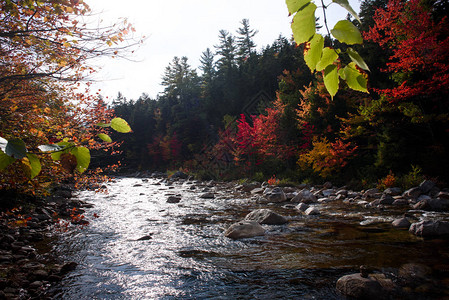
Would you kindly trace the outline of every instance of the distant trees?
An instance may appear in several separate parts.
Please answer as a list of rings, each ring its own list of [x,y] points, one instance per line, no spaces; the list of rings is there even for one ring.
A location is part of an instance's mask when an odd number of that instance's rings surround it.
[[[309,44],[296,45],[282,35],[270,45],[258,50],[253,40],[257,31],[250,28],[248,20],[243,20],[235,36],[224,30],[220,30],[215,53],[209,48],[201,54],[200,77],[187,66],[187,59],[175,59],[167,69],[164,79],[166,90],[156,101],[145,99],[151,108],[144,113],[138,108],[137,103],[125,106],[138,114],[146,114],[155,130],[144,138],[140,147],[145,155],[136,163],[140,166],[165,167],[185,167],[207,178],[232,178],[246,175],[258,179],[267,179],[274,175],[278,178],[286,177],[296,180],[330,180],[343,184],[355,177],[363,182],[376,182],[379,177],[394,174],[408,178],[407,172],[422,170],[430,176],[437,176],[441,180],[449,180],[445,171],[449,166],[448,92],[448,20],[444,13],[448,7],[439,1],[364,0],[361,5],[360,22],[358,27],[366,39],[364,46],[352,45],[350,49],[342,43],[335,41],[348,55],[337,61],[331,47],[323,48],[319,60],[304,57],[304,50],[310,55]],[[346,78],[346,85],[333,86],[335,94],[331,96],[325,81],[330,72]],[[366,79],[355,62],[363,66],[356,53],[360,53],[369,64],[370,80],[366,88],[357,89],[356,84],[366,84]],[[120,104],[115,111],[126,119],[129,112]],[[320,71],[312,75],[309,66],[315,64]],[[189,97],[180,96],[180,90],[190,90]],[[321,69],[320,62],[323,58],[328,65]],[[329,46],[331,42],[323,38],[323,45]],[[358,71],[347,77],[352,68]],[[352,29],[348,22],[341,23]],[[350,60],[349,67],[342,66]]]

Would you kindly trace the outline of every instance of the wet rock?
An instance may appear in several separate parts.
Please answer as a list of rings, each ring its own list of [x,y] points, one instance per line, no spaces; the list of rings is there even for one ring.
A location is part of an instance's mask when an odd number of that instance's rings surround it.
[[[323,186],[323,188],[327,189],[331,189],[333,185],[332,184],[331,182],[325,182]]]
[[[424,199],[422,200],[413,205],[413,208],[417,210],[434,211],[441,211],[446,210],[449,206],[449,201],[437,198],[438,199],[433,199],[427,196],[422,198]],[[421,195],[420,198],[422,197]]]
[[[249,221],[245,220],[233,224],[225,231],[224,235],[229,238],[233,239],[248,238],[252,237],[265,235],[265,231],[262,226],[258,223],[254,221]]]
[[[137,241],[143,241],[152,239],[152,234],[148,234],[150,235],[146,235],[137,239]]]
[[[306,189],[303,189],[290,201],[295,202],[300,202],[308,204],[311,203],[316,203],[317,201],[317,197],[310,191]]]
[[[319,215],[321,214],[319,210],[315,207],[311,207],[307,208],[304,212],[305,215]]]
[[[363,196],[366,200],[366,198],[376,198],[377,196],[380,192],[377,188],[367,189],[363,194]]]
[[[397,196],[401,194],[402,192],[401,188],[397,187],[390,187],[392,188],[388,188],[384,191],[384,195],[385,194],[392,196]]]
[[[439,220],[435,221],[429,220],[425,220],[427,221],[416,222],[418,223],[413,223],[410,227],[409,231],[414,234],[418,236],[425,237],[440,236],[445,235],[449,235],[449,221],[443,221]]]
[[[343,295],[348,297],[352,297],[358,299],[388,299],[388,292],[381,284],[378,279],[371,276],[363,277],[358,273],[344,276],[339,278],[336,284],[336,289]]]
[[[439,192],[437,195],[437,197],[441,199],[445,199],[449,200],[449,192]]]
[[[335,195],[335,190],[333,189],[325,189],[327,190],[323,190],[321,193],[324,197],[328,197],[332,195]]]
[[[237,188],[239,190],[241,190],[245,192],[251,192],[253,189],[261,187],[262,186],[258,183],[254,182],[250,183],[246,183],[242,185]]]
[[[258,222],[259,224],[276,225],[280,225],[284,224],[288,222],[286,218],[268,209],[259,209],[253,211],[246,216],[245,220]]]
[[[407,200],[400,198],[402,199],[396,199],[392,204],[392,205],[399,206],[404,206],[409,204]]]
[[[392,196],[385,194],[383,194],[380,199],[377,199],[371,202],[371,206],[386,205],[392,205],[395,200]]]
[[[409,229],[411,224],[409,220],[408,219],[404,217],[405,218],[400,218],[393,221],[392,223],[393,227],[400,228]]]
[[[169,203],[173,204],[178,203],[180,202],[182,198],[178,196],[169,196],[166,202]]]
[[[264,195],[268,202],[283,202],[287,199],[285,194],[283,190],[279,187],[276,187],[272,189],[267,190],[269,191],[264,191]]]
[[[403,265],[399,269],[398,274],[400,278],[406,285],[413,286],[417,286],[421,284],[429,279],[432,273],[432,269],[426,265],[415,263],[408,263]]]
[[[76,262],[69,262],[67,263],[66,263],[61,267],[60,274],[65,274],[74,270],[75,270],[78,265]]]
[[[407,198],[416,199],[422,194],[422,190],[418,187],[415,187],[408,190],[403,193],[403,197]]]
[[[264,190],[264,188],[256,188],[250,191],[252,192],[249,193],[254,194],[262,194]]]
[[[419,186],[419,188],[423,194],[426,194],[430,192],[436,185],[433,181],[429,180],[424,180]]]
[[[33,271],[30,275],[31,275],[32,279],[33,278],[37,280],[43,280],[47,279],[49,275],[47,271],[41,269]]]
[[[309,205],[304,203],[299,203],[296,207],[296,209],[302,212],[305,212],[309,207]]]
[[[30,289],[38,289],[43,286],[43,285],[42,281],[36,281],[32,282],[29,286]]]
[[[214,199],[215,197],[214,193],[212,192],[206,192],[202,194],[199,197],[203,199]]]
[[[344,189],[340,189],[342,190],[338,190],[336,193],[337,196],[347,197],[348,193],[348,191]]]

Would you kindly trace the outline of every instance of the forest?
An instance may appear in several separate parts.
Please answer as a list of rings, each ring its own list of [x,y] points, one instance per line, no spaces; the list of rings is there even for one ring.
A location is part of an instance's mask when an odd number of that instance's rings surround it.
[[[258,31],[250,27],[249,20],[243,19],[235,33],[225,30],[219,31],[217,43],[202,53],[199,70],[192,69],[186,57],[174,57],[163,75],[164,92],[153,100],[144,94],[138,99],[129,100],[121,93],[113,100],[112,107],[116,115],[129,121],[134,134],[113,137],[122,142],[118,158],[128,170],[183,170],[205,179],[229,180],[245,177],[261,181],[270,179],[287,182],[322,182],[329,180],[343,184],[351,182],[360,185],[370,184],[411,186],[426,177],[444,182],[448,180],[449,154],[449,94],[448,54],[449,44],[447,12],[448,4],[444,1],[432,1],[366,0],[361,3],[360,22],[352,21],[363,34],[364,44],[352,46],[365,60],[370,70],[363,72],[368,79],[368,93],[357,91],[342,82],[336,95],[331,97],[323,84],[323,72],[311,73],[304,58],[305,44],[298,45],[288,37],[281,36],[270,45],[258,49],[253,40]],[[323,45],[347,50],[348,46],[326,37]]]
[[[357,53],[365,60],[366,68],[354,67],[359,79],[336,82],[338,92],[329,92],[327,67],[316,64],[316,73],[310,70],[311,41],[298,44],[289,37],[280,36],[270,45],[260,47],[253,42],[258,30],[251,27],[249,19],[243,19],[235,32],[220,29],[217,41],[202,53],[199,70],[192,68],[187,57],[174,57],[162,75],[163,92],[154,100],[144,93],[137,99],[129,99],[120,92],[111,103],[106,103],[100,94],[90,93],[88,83],[85,92],[80,92],[79,87],[84,78],[95,70],[89,66],[90,59],[99,56],[122,56],[139,41],[133,37],[134,28],[126,22],[101,30],[88,28],[72,17],[86,14],[89,8],[84,2],[8,1],[2,1],[0,88],[0,190],[13,189],[32,194],[45,192],[49,185],[67,180],[86,181],[82,173],[98,177],[105,173],[153,170],[169,171],[180,170],[201,179],[228,180],[246,178],[259,181],[270,180],[275,183],[332,181],[336,184],[352,184],[358,187],[377,185],[382,187],[415,185],[424,178],[446,183],[449,178],[449,37],[448,2],[441,0],[365,0],[360,4],[360,23],[348,14],[347,18],[362,34],[363,44],[348,45],[327,35],[322,41],[333,70],[345,72]],[[332,56],[340,51],[348,54],[337,61]]]

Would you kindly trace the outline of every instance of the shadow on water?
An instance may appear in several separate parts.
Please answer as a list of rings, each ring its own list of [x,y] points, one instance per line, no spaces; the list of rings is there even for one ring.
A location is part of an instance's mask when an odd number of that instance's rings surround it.
[[[340,276],[356,272],[360,265],[367,265],[378,271],[391,273],[405,263],[422,263],[436,269],[449,265],[448,240],[422,240],[411,235],[406,231],[394,229],[387,222],[395,213],[380,217],[374,212],[369,215],[358,207],[344,208],[341,203],[329,204],[322,207],[323,214],[318,217],[300,216],[296,210],[278,206],[269,207],[289,217],[288,225],[266,227],[268,234],[262,237],[234,241],[224,237],[223,232],[231,223],[239,220],[251,210],[262,206],[250,199],[234,193],[229,187],[209,187],[215,192],[216,198],[204,199],[198,197],[203,187],[198,183],[195,189],[190,188],[193,183],[176,183],[171,186],[156,185],[157,181],[152,179],[146,182],[136,178],[122,178],[109,186],[109,194],[81,193],[79,198],[95,205],[85,215],[92,220],[88,227],[63,233],[54,245],[54,249],[63,259],[79,263],[78,268],[67,276],[53,291],[57,299],[289,299],[342,299],[335,290],[335,283]],[[167,203],[167,192],[182,196],[179,204]],[[441,277],[449,277],[446,270]],[[100,218],[91,218],[95,213]]]

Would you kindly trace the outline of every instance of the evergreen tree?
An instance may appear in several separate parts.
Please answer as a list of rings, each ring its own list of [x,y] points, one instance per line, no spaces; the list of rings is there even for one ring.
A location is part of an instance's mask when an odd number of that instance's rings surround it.
[[[253,40],[253,37],[259,32],[256,30],[250,29],[249,20],[244,18],[241,22],[242,27],[237,30],[238,38],[237,36],[238,55],[238,59],[240,63],[241,63],[255,52],[256,45]]]
[[[217,63],[220,71],[229,71],[236,67],[236,49],[235,40],[234,36],[225,30],[219,30],[219,44],[214,47],[217,49],[217,54],[221,56]]]

